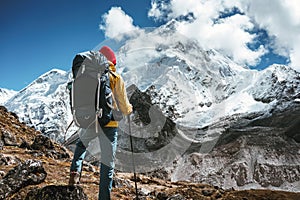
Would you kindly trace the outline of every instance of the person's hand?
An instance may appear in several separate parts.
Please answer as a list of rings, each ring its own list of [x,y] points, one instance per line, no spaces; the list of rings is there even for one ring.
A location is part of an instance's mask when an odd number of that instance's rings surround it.
[[[133,113],[133,107],[132,104],[128,110],[129,115],[130,114]]]

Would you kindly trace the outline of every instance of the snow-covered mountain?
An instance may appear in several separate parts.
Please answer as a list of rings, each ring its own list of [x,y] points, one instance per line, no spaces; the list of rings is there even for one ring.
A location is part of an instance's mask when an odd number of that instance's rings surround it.
[[[56,140],[61,141],[64,136],[63,134],[66,128],[67,123],[71,121],[70,115],[67,111],[70,109],[67,101],[69,97],[66,89],[66,85],[69,76],[67,72],[58,69],[54,69],[42,75],[26,87],[20,91],[9,100],[5,105],[8,109],[18,114],[21,120],[27,124],[33,126],[38,130],[39,130],[46,135]]]
[[[240,113],[244,113],[258,111],[268,111],[278,104],[286,104],[282,102],[287,102],[299,97],[299,73],[286,66],[274,65],[263,71],[258,71],[247,69],[236,64],[229,58],[214,50],[205,50],[197,43],[173,32],[165,30],[169,27],[162,29],[158,29],[149,33],[141,34],[140,36],[126,42],[120,49],[118,62],[123,68],[123,75],[128,85],[134,84],[143,91],[149,91],[153,103],[159,105],[163,112],[178,124],[191,127],[202,127],[217,121],[222,117]]]
[[[240,113],[245,113],[259,111],[267,112],[280,104],[284,107],[284,102],[288,102],[299,97],[299,73],[286,66],[274,65],[262,71],[258,71],[247,69],[236,64],[229,58],[214,50],[205,50],[194,41],[177,34],[173,31],[173,27],[169,25],[150,32],[142,32],[137,36],[122,43],[117,53],[118,61],[118,70],[123,76],[127,86],[134,84],[142,91],[147,91],[152,98],[152,103],[158,105],[165,115],[169,117],[179,125],[198,128],[206,126],[217,121],[222,117]],[[48,135],[52,134],[61,139],[60,134],[66,127],[71,118],[69,111],[68,94],[65,89],[65,85],[68,80],[68,73],[61,70],[53,70],[38,78],[12,98],[6,105],[11,110],[19,114],[21,118],[29,124],[33,125],[43,132]]]
[[[0,105],[4,105],[7,100],[11,98],[11,97],[17,93],[17,91],[7,89],[3,88],[0,88]]]
[[[238,166],[242,157],[245,161],[244,153],[251,148],[239,153],[233,161],[231,156],[218,165],[215,158],[222,160],[216,156],[209,155],[205,165],[201,165],[200,161],[218,144],[222,144],[236,132],[228,134],[228,128],[239,123],[239,117],[244,116],[240,123],[246,126],[251,120],[259,118],[268,119],[275,113],[284,112],[300,100],[300,74],[287,66],[281,65],[273,65],[262,71],[251,70],[238,65],[229,58],[212,49],[207,50],[202,48],[201,45],[176,33],[172,24],[168,24],[152,31],[144,32],[139,32],[133,37],[119,43],[117,54],[117,66],[124,79],[127,86],[135,85],[140,92],[144,94],[140,103],[147,103],[136,110],[155,104],[164,116],[155,113],[149,114],[153,123],[154,129],[142,123],[133,124],[133,132],[144,138],[149,136],[150,140],[143,140],[136,148],[142,151],[142,147],[150,147],[149,152],[153,151],[155,145],[160,148],[166,144],[175,144],[178,140],[158,142],[160,138],[172,137],[177,134],[186,141],[187,147],[177,144],[183,149],[173,158],[178,160],[170,169],[172,180],[188,180],[213,182],[217,172],[223,172],[216,167],[224,169],[227,174],[225,183],[221,181],[220,186],[229,187],[239,187],[241,183],[232,183],[228,170],[240,170],[231,168],[231,165]],[[59,141],[72,134],[72,128],[65,137],[64,133],[72,118],[69,105],[69,97],[65,86],[69,79],[69,72],[54,69],[40,77],[10,99],[5,105],[9,110],[18,114],[21,120],[35,127],[43,133]],[[244,177],[242,187],[256,187],[261,186],[260,181],[256,182]],[[190,171],[201,171],[200,167],[191,166],[191,163],[199,166],[208,167],[205,172],[191,173],[185,172],[185,166],[189,167]],[[295,166],[299,169],[299,160],[300,156],[298,151],[289,164]],[[274,168],[278,165],[283,166],[284,159],[275,157],[271,164],[277,163]],[[270,149],[265,149],[259,149],[261,154],[271,155]],[[127,146],[129,141],[120,141],[120,146]],[[147,156],[152,159],[155,154],[142,154],[143,158]],[[168,122],[167,127],[158,123]],[[134,92],[130,92],[128,96],[133,97]],[[242,165],[253,165],[246,162]],[[241,139],[244,146],[246,140]],[[162,156],[158,150],[157,155]],[[249,167],[250,171],[256,169]],[[139,119],[134,118],[134,123]],[[144,162],[141,167],[146,167]],[[223,178],[220,174],[219,181]],[[145,101],[149,96],[149,102]],[[240,130],[239,134],[245,133]],[[222,147],[217,146],[222,151]],[[287,184],[286,180],[282,181]],[[178,156],[182,156],[179,160]]]

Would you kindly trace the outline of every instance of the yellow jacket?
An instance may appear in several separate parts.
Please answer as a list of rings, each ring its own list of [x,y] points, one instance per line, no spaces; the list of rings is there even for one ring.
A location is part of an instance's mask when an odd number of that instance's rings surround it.
[[[112,89],[113,95],[117,102],[114,102],[114,107],[119,109],[124,115],[127,115],[131,113],[132,111],[132,106],[129,102],[127,95],[125,84],[123,78],[117,73],[116,72],[116,68],[114,64],[110,62],[109,61],[111,73],[110,74],[110,86]],[[118,122],[116,121],[111,121],[104,127],[118,127]]]

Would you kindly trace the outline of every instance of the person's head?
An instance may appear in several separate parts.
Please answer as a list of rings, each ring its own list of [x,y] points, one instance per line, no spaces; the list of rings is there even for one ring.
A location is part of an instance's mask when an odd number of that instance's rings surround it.
[[[104,46],[98,51],[101,53],[106,57],[108,61],[109,61],[113,64],[116,65],[116,57],[113,51],[110,47],[106,46]]]

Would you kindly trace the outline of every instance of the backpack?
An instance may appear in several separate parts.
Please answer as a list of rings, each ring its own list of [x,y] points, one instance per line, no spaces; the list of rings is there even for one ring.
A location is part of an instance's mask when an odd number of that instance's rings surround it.
[[[101,127],[106,125],[112,118],[113,100],[113,96],[112,91],[110,87],[109,70],[109,65],[105,56],[99,52],[93,51],[88,51],[81,53],[77,54],[73,60],[72,69],[73,80],[68,85],[70,95],[71,109],[74,121],[77,126],[81,128],[88,128],[94,124],[97,132],[99,123]]]

